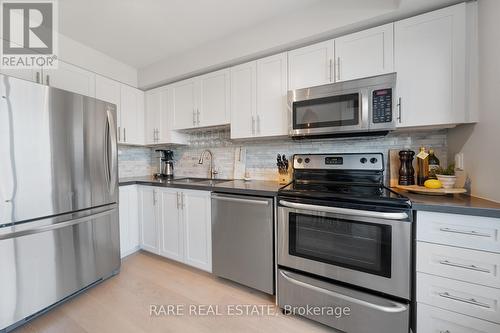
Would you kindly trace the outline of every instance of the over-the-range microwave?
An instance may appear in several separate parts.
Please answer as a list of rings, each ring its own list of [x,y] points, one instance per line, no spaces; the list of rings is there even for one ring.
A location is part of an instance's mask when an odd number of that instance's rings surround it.
[[[395,129],[396,119],[394,115],[395,103],[396,72],[372,77],[294,90],[288,91],[288,105],[290,112],[290,128],[289,135],[294,138],[302,138],[312,136],[338,136],[387,134],[388,131]]]

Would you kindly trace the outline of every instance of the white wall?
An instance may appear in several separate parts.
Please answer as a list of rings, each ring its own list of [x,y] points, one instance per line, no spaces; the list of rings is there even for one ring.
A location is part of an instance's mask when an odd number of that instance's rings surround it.
[[[291,12],[242,31],[237,31],[220,40],[213,41],[184,53],[173,56],[143,68],[139,69],[139,87],[144,88],[150,88],[191,76],[226,67],[261,57],[295,48],[304,45],[390,22],[400,18],[409,16],[459,2],[460,0],[397,0],[392,2],[384,0],[373,0],[362,5],[358,1],[348,0],[335,0],[337,1],[321,2],[298,12]]]
[[[500,105],[499,101],[500,93],[500,43],[498,38],[500,31],[500,0],[479,0],[478,16],[479,27],[479,123],[474,125],[463,125],[449,131],[448,137],[449,155],[450,159],[456,152],[463,152],[465,163],[464,167],[471,183],[471,191],[472,195],[500,202]]]
[[[110,57],[96,50],[86,46],[65,36],[60,34],[58,42],[59,46],[58,55],[61,60],[83,68],[109,78],[129,85],[134,87],[138,87],[138,71],[134,68]]]

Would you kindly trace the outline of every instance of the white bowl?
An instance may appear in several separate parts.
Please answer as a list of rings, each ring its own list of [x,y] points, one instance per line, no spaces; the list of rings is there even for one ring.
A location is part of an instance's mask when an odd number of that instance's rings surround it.
[[[454,188],[457,178],[456,176],[443,175],[439,175],[437,174],[436,176],[438,180],[442,183],[443,188],[447,189]]]

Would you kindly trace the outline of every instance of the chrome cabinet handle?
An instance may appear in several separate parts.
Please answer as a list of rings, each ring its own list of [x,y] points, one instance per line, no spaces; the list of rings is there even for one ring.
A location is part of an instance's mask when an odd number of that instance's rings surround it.
[[[256,117],[252,116],[252,135],[255,135],[255,118]]]
[[[126,139],[126,129],[124,126],[123,130],[124,142],[128,141]]]
[[[333,74],[334,68],[333,59],[330,59],[329,62],[329,82],[332,82],[333,80]]]
[[[196,112],[194,108],[193,107],[192,116],[192,122],[194,127],[196,124],[196,114],[195,116]]]
[[[121,142],[121,128],[122,127],[118,126],[118,141]]]
[[[400,124],[402,121],[401,109],[402,107],[402,99],[403,98],[399,97],[397,107],[398,105],[398,115],[397,119]]]
[[[50,76],[48,75],[46,75],[46,85],[50,85]]]
[[[463,230],[453,229],[445,227],[446,228],[440,228],[440,231],[444,232],[461,234],[468,235],[491,238],[492,236],[491,234],[481,233],[474,230],[469,231],[465,230]]]
[[[457,296],[452,295],[447,292],[437,294],[441,297],[457,301],[463,302],[469,304],[486,308],[491,308],[490,305],[480,302],[479,302],[473,298],[465,298]]]
[[[280,200],[279,203],[286,207],[297,209],[305,210],[322,212],[333,213],[363,217],[370,217],[383,219],[398,220],[403,220],[408,218],[408,214],[405,212],[396,213],[371,211],[362,210],[345,208],[314,205],[291,202],[283,200]]]
[[[476,271],[488,273],[491,273],[491,271],[487,269],[473,265],[469,265],[451,262],[447,260],[442,260],[438,262],[443,265],[466,269]]]
[[[197,124],[199,127],[200,123],[200,112],[198,108],[197,109],[197,113],[196,111],[197,115]]]
[[[341,80],[340,69],[341,68],[340,65],[340,61],[341,61],[340,57],[337,57],[337,81],[340,81]]]
[[[36,72],[36,83],[40,83],[40,72]]]
[[[256,128],[257,128],[256,132],[259,134],[261,133],[260,124],[260,117],[261,116],[257,115],[257,124]]]

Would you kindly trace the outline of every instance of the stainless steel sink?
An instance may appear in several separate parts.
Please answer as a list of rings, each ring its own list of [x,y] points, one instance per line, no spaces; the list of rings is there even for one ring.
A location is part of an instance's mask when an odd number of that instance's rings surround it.
[[[204,186],[212,186],[216,185],[220,183],[231,181],[232,180],[226,179],[213,179],[205,178],[185,177],[187,178],[183,178],[172,180],[173,185],[174,184],[188,184]]]

